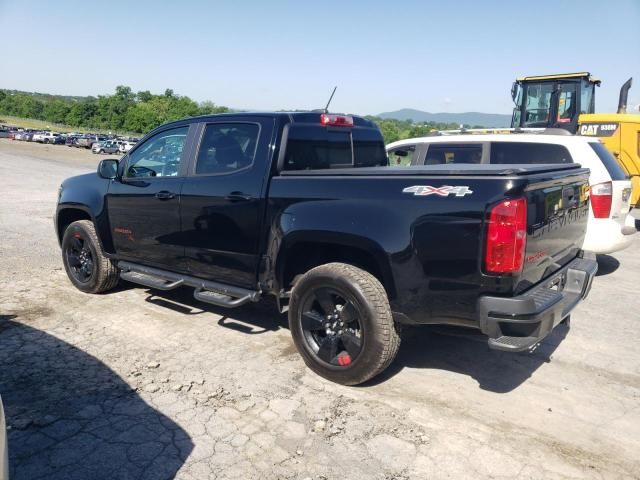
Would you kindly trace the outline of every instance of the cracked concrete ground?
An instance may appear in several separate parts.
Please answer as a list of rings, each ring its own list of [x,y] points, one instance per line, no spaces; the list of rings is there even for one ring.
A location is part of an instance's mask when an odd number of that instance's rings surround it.
[[[292,345],[285,319],[268,303],[227,311],[195,301],[188,289],[162,293],[123,283],[114,293],[88,296],[72,288],[62,269],[51,220],[58,184],[67,176],[94,169],[98,156],[60,146],[41,146],[0,140],[0,226],[0,390],[8,417],[11,479],[238,479],[346,479],[501,478],[546,479],[566,478],[621,479],[640,478],[640,351],[637,347],[640,316],[637,293],[640,277],[640,235],[628,250],[600,258],[600,271],[589,298],[573,313],[571,327],[559,326],[533,354],[508,354],[487,350],[485,338],[426,329],[410,332],[396,361],[383,376],[362,387],[343,387],[327,382],[308,371]]]

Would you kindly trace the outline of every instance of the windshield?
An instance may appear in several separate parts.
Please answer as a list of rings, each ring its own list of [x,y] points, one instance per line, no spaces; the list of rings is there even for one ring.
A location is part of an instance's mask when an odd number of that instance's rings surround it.
[[[529,83],[524,86],[526,94],[524,97],[526,101],[523,126],[534,126],[537,124],[547,124],[549,121],[549,113],[551,100],[551,96],[553,91],[553,83]]]

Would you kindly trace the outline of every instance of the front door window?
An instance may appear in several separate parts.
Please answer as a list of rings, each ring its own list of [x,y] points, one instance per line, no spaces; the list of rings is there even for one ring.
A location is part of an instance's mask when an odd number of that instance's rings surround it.
[[[188,130],[187,126],[164,131],[152,137],[130,154],[125,177],[129,178],[178,176],[179,168],[183,150]]]

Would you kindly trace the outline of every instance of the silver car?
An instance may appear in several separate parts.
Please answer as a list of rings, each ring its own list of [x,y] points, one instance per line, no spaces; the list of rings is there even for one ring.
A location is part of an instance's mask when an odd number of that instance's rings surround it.
[[[110,141],[103,141],[101,142],[97,142],[93,144],[92,148],[92,152],[101,154],[105,153],[109,154],[118,153],[119,151],[119,146],[116,142]]]
[[[8,480],[9,477],[8,452],[6,433],[6,425],[2,401],[0,397],[0,480]]]

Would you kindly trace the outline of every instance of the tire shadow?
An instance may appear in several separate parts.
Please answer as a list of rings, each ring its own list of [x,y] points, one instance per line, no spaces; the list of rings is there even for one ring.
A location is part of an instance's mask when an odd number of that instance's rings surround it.
[[[193,449],[193,442],[186,432],[170,419],[148,404],[121,378],[98,359],[55,337],[14,320],[13,315],[0,315],[0,388],[7,418],[11,480],[42,478],[51,479],[173,479]]]

